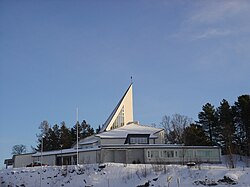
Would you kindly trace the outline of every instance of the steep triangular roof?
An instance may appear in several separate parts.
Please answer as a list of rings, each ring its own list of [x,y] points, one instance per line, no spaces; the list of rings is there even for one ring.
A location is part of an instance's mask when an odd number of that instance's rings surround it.
[[[102,132],[107,131],[112,129],[120,127],[125,125],[129,122],[132,122],[133,120],[133,97],[132,86],[132,82],[130,85],[123,96],[118,103],[115,108],[110,115],[106,121],[103,125],[102,129],[99,131]]]

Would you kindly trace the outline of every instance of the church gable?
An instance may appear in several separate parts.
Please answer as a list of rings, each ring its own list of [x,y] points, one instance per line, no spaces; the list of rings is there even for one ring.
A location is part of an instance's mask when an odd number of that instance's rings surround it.
[[[113,111],[109,117],[103,125],[103,126],[100,132],[108,131],[114,129],[121,127],[127,124],[128,123],[133,121],[133,96],[132,85],[131,83],[129,87],[121,99],[118,103]]]

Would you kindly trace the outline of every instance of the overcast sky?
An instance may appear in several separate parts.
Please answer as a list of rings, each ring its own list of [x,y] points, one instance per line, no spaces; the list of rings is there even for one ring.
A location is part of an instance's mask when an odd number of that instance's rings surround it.
[[[119,100],[130,84],[130,76],[133,76],[134,88],[134,118],[144,124],[160,123],[163,115],[181,114],[197,120],[197,116],[204,104],[209,102],[217,107],[222,99],[228,100],[232,105],[239,95],[250,94],[250,20],[250,1],[245,0],[225,1],[207,0],[201,1],[173,0],[126,0],[45,0],[41,1],[31,0],[0,0],[0,167],[5,158],[11,157],[11,147],[16,144],[25,144],[29,150],[31,145],[36,146],[36,134],[39,133],[38,126],[45,119],[52,125],[65,121],[68,127],[72,127],[76,120],[76,107],[79,107],[79,121],[85,120],[95,128],[103,124]]]

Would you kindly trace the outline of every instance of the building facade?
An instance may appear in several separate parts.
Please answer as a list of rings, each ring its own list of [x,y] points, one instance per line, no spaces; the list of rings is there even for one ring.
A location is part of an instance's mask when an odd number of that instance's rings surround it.
[[[78,147],[76,144],[70,149],[65,149],[53,151],[39,152],[33,154],[15,155],[13,157],[13,167],[24,167],[31,163],[38,162],[48,165],[74,165],[78,163],[80,164],[103,163],[109,162],[122,163],[156,163],[165,164],[176,163],[183,164],[189,162],[198,162],[221,163],[221,151],[219,147],[209,146],[194,146],[172,145],[164,144],[165,140],[164,129],[142,125],[138,122],[133,120],[133,95],[132,84],[131,84],[106,121],[103,125],[101,130],[99,133],[83,139],[78,142]]]

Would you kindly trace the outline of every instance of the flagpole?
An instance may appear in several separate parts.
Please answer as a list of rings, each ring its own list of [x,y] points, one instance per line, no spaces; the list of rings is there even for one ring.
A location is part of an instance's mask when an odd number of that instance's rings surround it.
[[[76,122],[77,120],[76,124],[76,128],[77,140],[77,166],[79,163],[78,162],[79,158],[78,149],[78,138],[79,140],[78,135],[78,106],[76,109]]]

